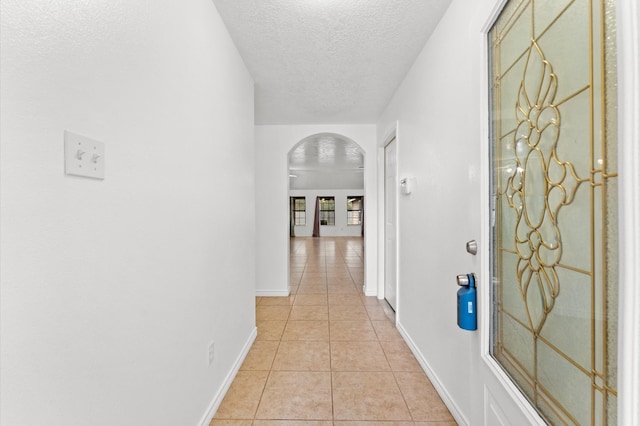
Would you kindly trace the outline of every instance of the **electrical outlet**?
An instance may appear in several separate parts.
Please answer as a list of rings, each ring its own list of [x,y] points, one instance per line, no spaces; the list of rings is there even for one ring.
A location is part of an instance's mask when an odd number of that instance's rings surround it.
[[[211,342],[208,349],[208,354],[209,366],[212,364],[215,356],[215,349],[214,342]]]
[[[103,142],[93,140],[84,136],[65,131],[64,133],[65,165],[65,174],[86,177],[97,179],[105,179],[105,147]]]

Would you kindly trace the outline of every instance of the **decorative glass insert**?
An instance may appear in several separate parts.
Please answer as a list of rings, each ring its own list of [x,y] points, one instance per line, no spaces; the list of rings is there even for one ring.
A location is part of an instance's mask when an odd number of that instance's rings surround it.
[[[335,197],[320,197],[320,225],[335,225]]]
[[[362,196],[347,196],[347,225],[360,225],[362,220]]]
[[[570,425],[616,425],[617,373],[617,218],[615,0],[509,0],[489,34],[492,83],[491,92],[492,230],[492,355],[549,424]]]

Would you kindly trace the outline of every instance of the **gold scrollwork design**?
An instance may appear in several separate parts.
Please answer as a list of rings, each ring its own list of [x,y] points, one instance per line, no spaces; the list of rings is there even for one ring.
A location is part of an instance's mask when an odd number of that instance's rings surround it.
[[[519,88],[515,111],[516,123],[511,146],[514,164],[507,169],[506,192],[507,202],[515,214],[515,248],[518,258],[516,273],[522,297],[525,304],[531,329],[535,334],[539,334],[560,292],[560,284],[556,270],[562,255],[562,241],[558,221],[558,213],[562,207],[571,203],[580,184],[590,179],[581,179],[570,162],[564,162],[559,159],[557,149],[560,133],[560,113],[554,101],[557,92],[558,80],[552,66],[546,59],[539,45],[533,39],[527,54],[523,77]]]

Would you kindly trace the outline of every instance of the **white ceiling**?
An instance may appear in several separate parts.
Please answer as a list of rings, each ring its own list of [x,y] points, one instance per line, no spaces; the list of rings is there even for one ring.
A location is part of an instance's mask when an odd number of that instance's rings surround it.
[[[448,6],[452,0],[213,0],[251,74],[255,81],[255,124],[301,124],[374,123],[409,69]]]
[[[358,171],[362,172],[364,165],[364,154],[358,145],[352,141],[342,136],[328,133],[324,133],[311,136],[304,139],[289,153],[289,169],[291,173],[302,171],[320,171],[329,169],[334,171],[338,170],[349,171]]]
[[[289,153],[289,165],[290,189],[364,189],[364,154],[360,147],[353,141],[341,135],[329,133],[323,133],[310,136],[299,142]]]

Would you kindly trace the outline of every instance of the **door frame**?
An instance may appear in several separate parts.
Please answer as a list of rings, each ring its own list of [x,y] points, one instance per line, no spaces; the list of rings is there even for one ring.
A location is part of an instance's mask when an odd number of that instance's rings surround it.
[[[384,289],[385,279],[385,239],[384,235],[385,229],[385,178],[384,174],[385,166],[385,147],[395,138],[397,145],[397,155],[399,147],[399,121],[393,121],[385,130],[382,138],[378,138],[377,145],[377,225],[376,223],[378,233],[377,242],[378,259],[377,270],[377,282],[376,295],[379,300],[385,299]],[[399,293],[398,283],[399,279],[399,275],[397,273],[396,298]],[[399,319],[399,310],[397,301],[396,312],[396,323]],[[399,248],[397,248],[396,259],[399,259]],[[400,230],[396,229],[398,233],[398,239]]]
[[[395,131],[390,137],[386,138],[382,148],[383,158],[383,167],[382,171],[383,179],[383,194],[382,201],[383,205],[382,216],[383,234],[382,232],[383,250],[383,256],[384,262],[382,280],[382,298],[388,302],[386,291],[386,264],[387,260],[386,255],[386,225],[387,219],[386,215],[387,199],[386,172],[386,149],[391,143],[395,143],[395,150],[396,160],[395,164],[396,180],[396,186],[395,199],[393,200],[395,213],[395,236],[396,246],[394,254],[395,262],[395,304],[392,308],[396,314],[396,323],[398,320],[399,302],[398,298],[399,292],[399,219],[399,196],[398,179],[399,175],[398,158],[399,146],[397,137]]]
[[[640,146],[635,142],[640,140],[640,123],[637,119],[640,115],[640,7],[635,0],[618,0],[616,5],[618,65],[618,160],[620,181],[619,190],[619,306],[618,333],[618,369],[626,374],[618,374],[618,423],[623,424],[640,424],[640,406],[636,405],[640,397],[640,310],[636,309],[640,304],[640,288],[635,284],[640,274],[640,157]],[[488,33],[507,0],[493,0],[489,5],[486,19],[480,30],[479,45],[483,70],[480,77],[481,104],[479,109],[481,116],[482,190],[482,254],[481,265],[482,277],[490,277],[489,243],[490,239],[489,216],[490,197],[489,136],[489,98]],[[546,424],[490,354],[490,322],[491,310],[490,285],[484,285],[479,287],[480,337],[480,356],[483,364],[504,389],[524,416],[533,424]],[[482,415],[486,421],[486,412]]]
[[[640,399],[640,312],[637,308],[640,304],[640,290],[636,284],[640,273],[640,184],[640,147],[637,142],[640,141],[640,123],[637,119],[640,115],[640,9],[636,0],[618,0],[616,15],[617,22],[618,72],[618,101],[619,173],[621,180],[619,192],[620,205],[619,224],[619,257],[620,261],[619,281],[627,285],[619,285],[619,293],[618,368],[628,374],[618,374],[618,421],[622,424],[640,424],[640,407],[637,403]]]

